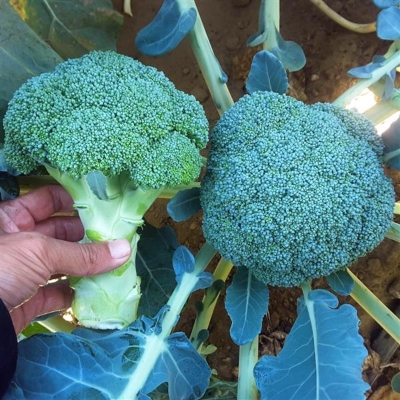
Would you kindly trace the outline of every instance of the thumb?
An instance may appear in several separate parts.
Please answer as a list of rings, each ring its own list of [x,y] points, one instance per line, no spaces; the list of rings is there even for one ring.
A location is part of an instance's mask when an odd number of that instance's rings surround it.
[[[107,242],[82,244],[63,241],[55,239],[50,239],[51,243],[50,242],[45,250],[47,254],[48,266],[52,275],[58,273],[69,275],[83,276],[90,275],[94,275],[108,271],[117,267],[125,263],[130,258],[131,252],[131,248],[130,244],[127,240],[123,239]]]

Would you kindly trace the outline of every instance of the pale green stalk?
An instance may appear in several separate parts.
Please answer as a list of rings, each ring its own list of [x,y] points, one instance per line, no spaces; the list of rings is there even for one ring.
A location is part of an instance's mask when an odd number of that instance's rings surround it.
[[[136,400],[139,392],[143,388],[157,361],[161,354],[168,349],[165,340],[170,334],[176,323],[181,312],[198,281],[198,275],[203,272],[216,253],[216,249],[205,243],[196,256],[195,261],[195,267],[193,272],[184,274],[180,283],[175,289],[168,302],[169,310],[166,314],[162,322],[162,329],[159,335],[153,334],[146,337],[146,343],[144,353],[141,358],[141,362],[130,377],[129,382],[121,396],[124,399],[131,399]]]
[[[394,210],[394,214],[400,215],[400,202],[396,202],[395,205]]]
[[[85,236],[82,243],[109,241],[126,238],[131,244],[132,252],[130,259],[123,265],[109,272],[89,277],[70,277],[70,285],[75,291],[72,307],[74,314],[81,325],[92,328],[101,329],[120,329],[127,326],[136,319],[138,306],[141,295],[140,288],[140,279],[137,275],[135,262],[138,239],[137,228],[143,224],[143,216],[147,210],[151,206],[162,190],[144,190],[134,187],[128,177],[120,176],[107,178],[107,199],[100,199],[93,192],[87,182],[86,177],[76,180],[50,167],[46,167],[48,171],[69,193],[74,201],[74,207],[78,212],[85,231]]]
[[[396,68],[400,65],[400,51],[396,46],[396,50],[392,55],[389,51],[390,56],[382,63],[382,67],[377,69],[372,72],[372,77],[370,78],[360,80],[354,85],[347,90],[333,102],[333,104],[341,107],[345,107],[349,103],[363,91],[378,81],[386,74]]]
[[[389,229],[385,236],[385,237],[400,243],[400,224],[396,223],[397,222],[392,221],[391,227]]]
[[[208,328],[216,305],[220,294],[220,291],[216,295],[210,291],[206,289],[206,293],[203,298],[202,302],[204,306],[203,310],[198,314],[194,323],[190,338],[192,342],[196,340],[200,331]],[[225,282],[229,275],[234,265],[229,261],[221,258],[213,274],[214,276],[214,282],[220,281]],[[199,346],[195,346],[199,351],[201,347],[201,343]]]
[[[259,336],[257,335],[252,342],[244,345],[240,346],[239,351],[239,370],[238,385],[237,400],[243,400],[241,399],[252,400],[258,400],[258,389],[257,389],[253,372],[255,366],[258,361],[258,346]]]
[[[370,33],[376,31],[376,22],[367,23],[365,24],[355,23],[348,20],[344,18],[339,14],[333,10],[322,0],[309,0],[317,7],[326,15],[335,22],[341,26],[349,30],[359,33]]]
[[[391,337],[400,344],[400,319],[377,298],[349,269],[346,269],[354,281],[354,287],[350,295]]]
[[[214,53],[203,24],[201,18],[194,0],[177,0],[179,8],[183,11],[192,8],[196,9],[197,15],[195,25],[188,35],[191,47],[200,68],[203,76],[211,94],[213,101],[218,112],[221,115],[234,104],[233,100],[226,83],[222,69]]]
[[[263,49],[268,51],[274,48],[278,47],[277,37],[276,32],[280,32],[280,0],[271,1],[266,0],[263,1],[264,9],[263,15],[260,17],[264,19],[265,34],[266,36],[263,45]]]
[[[400,90],[395,88],[390,98],[385,100],[381,100],[376,104],[372,107],[363,113],[374,125],[378,125],[380,123],[384,121],[400,110]]]

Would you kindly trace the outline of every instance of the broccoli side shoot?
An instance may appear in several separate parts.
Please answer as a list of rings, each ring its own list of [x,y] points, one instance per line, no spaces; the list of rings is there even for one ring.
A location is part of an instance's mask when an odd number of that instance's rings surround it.
[[[381,165],[382,144],[373,126],[364,116],[327,104],[307,105],[290,97],[270,92],[257,92],[245,96],[223,115],[211,133],[211,145],[206,174],[202,182],[201,199],[204,215],[203,229],[207,241],[235,264],[250,268],[257,278],[267,284],[288,287],[300,285],[311,279],[326,275],[349,266],[358,258],[373,250],[383,239],[391,224],[394,204],[394,190]]]
[[[202,166],[200,151],[208,141],[208,123],[202,106],[191,96],[177,90],[164,74],[129,57],[112,52],[94,51],[80,58],[69,60],[58,65],[54,71],[32,78],[19,88],[10,102],[4,119],[5,137],[5,154],[8,163],[23,173],[28,173],[40,165],[45,166],[49,173],[65,187],[73,198],[86,232],[84,242],[126,238],[132,242],[132,256],[129,262],[113,272],[95,277],[70,280],[76,293],[73,308],[82,325],[99,328],[118,328],[128,325],[135,317],[140,294],[140,279],[136,276],[135,263],[136,247],[138,239],[137,228],[143,224],[143,216],[164,187],[188,184],[197,178]]]

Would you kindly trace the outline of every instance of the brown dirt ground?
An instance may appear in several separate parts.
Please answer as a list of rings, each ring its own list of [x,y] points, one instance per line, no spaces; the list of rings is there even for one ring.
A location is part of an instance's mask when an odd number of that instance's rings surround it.
[[[368,63],[374,54],[384,54],[389,44],[378,39],[375,34],[358,34],[341,28],[325,16],[307,0],[281,0],[281,33],[286,40],[293,40],[302,46],[308,62],[302,71],[291,74],[292,95],[306,102],[332,101],[355,82],[346,74],[348,69]],[[253,52],[246,47],[246,39],[257,30],[259,0],[198,0],[197,5],[215,53],[228,77],[228,86],[235,101],[244,94],[244,85]],[[134,39],[137,32],[152,20],[162,4],[160,0],[144,1],[132,0],[133,18],[126,16],[122,34],[117,47],[120,52],[134,57],[163,71],[175,84],[178,88],[194,95],[201,101],[212,125],[218,117],[197,64],[186,39],[181,43],[177,49],[161,58],[144,57],[134,48]],[[400,288],[400,244],[386,239],[378,248],[355,264],[351,269],[379,298],[393,310],[399,306]],[[364,375],[374,388],[368,396],[369,400],[399,400],[400,396],[391,391],[388,385],[390,379],[400,368],[400,354],[398,350],[390,360],[383,362],[373,349],[381,328],[363,310],[359,310],[360,330],[370,351],[370,355],[366,361]],[[269,310],[263,325],[260,350],[264,354],[277,354],[296,317],[296,300],[300,293],[299,289],[286,289],[272,288]],[[217,346],[218,350],[207,359],[216,370],[220,379],[233,380],[237,377],[238,351],[229,336],[230,322],[223,305],[223,293],[210,326],[209,342]],[[177,225],[167,216],[165,209],[165,201],[159,200],[147,215],[147,221],[155,226],[172,225],[177,232],[180,242],[196,253],[204,241],[201,230],[201,214],[188,221]],[[378,9],[368,0],[330,0],[326,3],[344,17],[356,22],[365,23],[374,21]],[[180,328],[189,334],[195,315],[192,301],[181,319]],[[393,170],[387,170],[396,190],[398,200],[400,197],[400,174]],[[113,0],[117,10],[122,11],[122,0]],[[325,282],[319,279],[314,286],[323,287]],[[353,303],[350,298],[344,298],[340,301]]]

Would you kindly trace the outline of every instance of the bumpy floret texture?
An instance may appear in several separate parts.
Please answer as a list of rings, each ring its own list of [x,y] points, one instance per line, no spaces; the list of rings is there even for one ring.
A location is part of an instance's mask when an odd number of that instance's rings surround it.
[[[17,91],[10,103],[4,121],[6,135],[5,150],[8,163],[26,174],[40,164],[49,165],[77,179],[92,171],[100,171],[108,177],[128,173],[135,184],[144,188],[155,188],[189,183],[198,177],[201,167],[200,149],[204,147],[208,139],[208,123],[203,109],[194,97],[177,90],[164,74],[129,57],[112,52],[94,51],[80,58],[69,60],[58,65],[54,71],[32,78]]]
[[[267,284],[286,287],[297,286],[310,280],[344,268],[376,247],[383,239],[393,219],[394,191],[390,180],[385,177],[380,158],[383,146],[372,125],[364,116],[327,104],[306,105],[288,96],[265,92],[257,92],[242,98],[224,114],[211,133],[211,148],[201,190],[201,201],[204,212],[203,230],[207,241],[217,249],[223,257],[230,260],[236,265],[250,268],[255,277]]]

